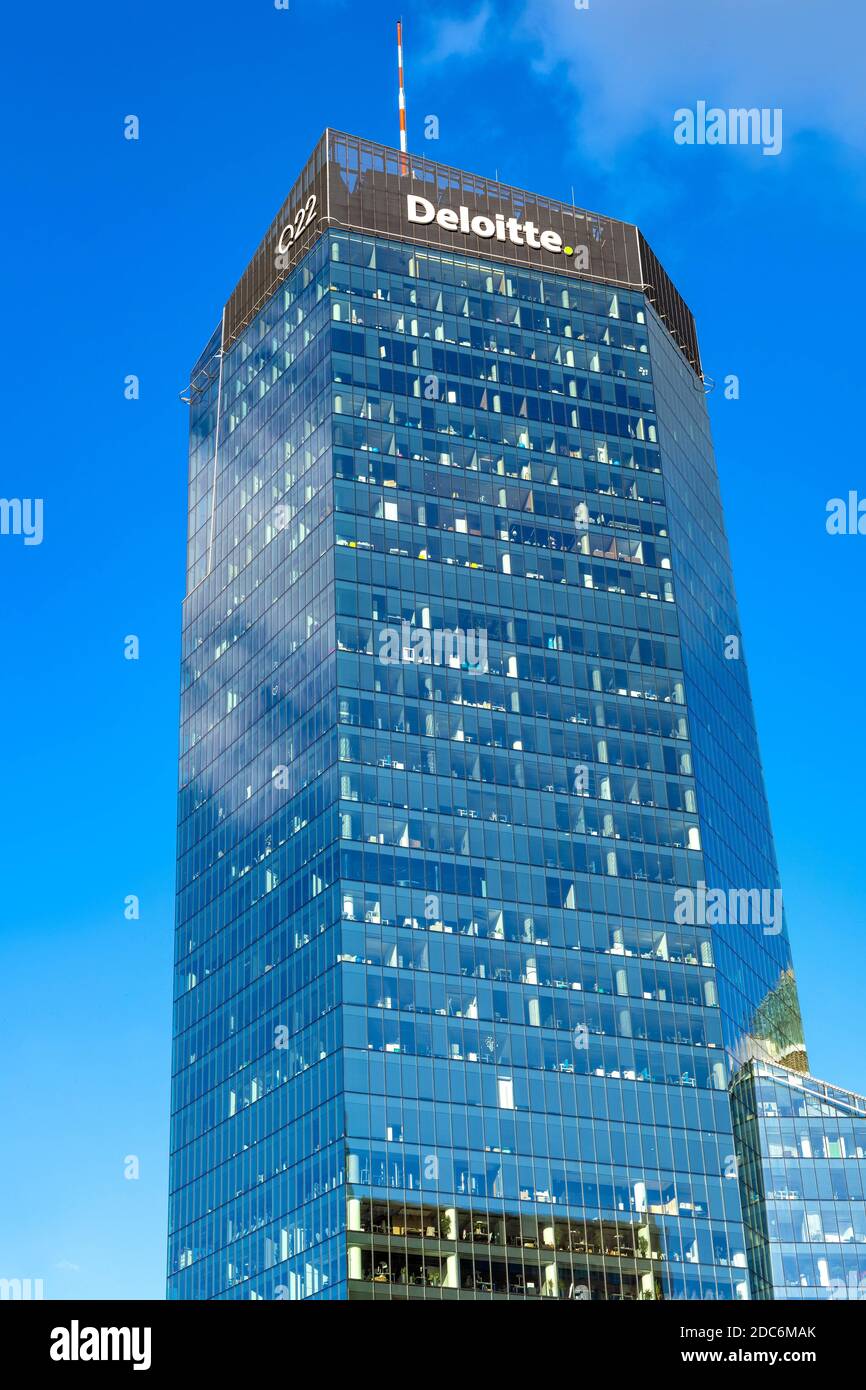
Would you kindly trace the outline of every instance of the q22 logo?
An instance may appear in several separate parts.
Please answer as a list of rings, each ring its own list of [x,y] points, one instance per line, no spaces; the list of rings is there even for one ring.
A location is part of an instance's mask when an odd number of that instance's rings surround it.
[[[289,260],[289,253],[294,243],[304,230],[311,224],[315,217],[317,208],[317,195],[313,193],[295,215],[293,219],[284,226],[277,242],[276,268],[281,269],[288,268]]]

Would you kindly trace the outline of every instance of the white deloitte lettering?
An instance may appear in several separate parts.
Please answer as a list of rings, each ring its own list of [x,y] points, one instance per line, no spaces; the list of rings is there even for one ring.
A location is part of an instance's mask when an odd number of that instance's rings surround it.
[[[588,248],[584,246],[575,248],[564,245],[562,237],[552,229],[540,230],[532,220],[523,221],[497,213],[491,216],[479,214],[473,215],[467,206],[463,205],[456,209],[444,207],[437,210],[432,202],[420,195],[407,194],[407,214],[409,222],[419,225],[427,225],[434,222],[446,229],[481,238],[575,257],[580,268],[589,268]]]

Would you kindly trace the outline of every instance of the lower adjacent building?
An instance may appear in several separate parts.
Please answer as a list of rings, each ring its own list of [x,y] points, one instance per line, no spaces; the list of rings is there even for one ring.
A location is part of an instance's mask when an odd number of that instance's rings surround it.
[[[752,1295],[761,1299],[866,1299],[866,1098],[806,1075],[753,1059],[741,1071],[732,1084],[732,1104]]]

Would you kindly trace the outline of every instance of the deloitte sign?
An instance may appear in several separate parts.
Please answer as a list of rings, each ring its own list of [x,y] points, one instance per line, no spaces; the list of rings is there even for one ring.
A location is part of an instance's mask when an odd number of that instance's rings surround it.
[[[468,207],[461,205],[457,210],[445,207],[437,210],[432,202],[418,195],[408,194],[407,199],[407,216],[410,223],[425,225],[435,222],[448,231],[458,231],[467,236],[473,235],[481,239],[527,247],[573,258],[575,269],[589,270],[589,252],[586,246],[573,247],[565,244],[562,237],[553,230],[540,231],[532,220],[520,221],[515,217],[497,213],[492,216],[482,215],[471,215]]]

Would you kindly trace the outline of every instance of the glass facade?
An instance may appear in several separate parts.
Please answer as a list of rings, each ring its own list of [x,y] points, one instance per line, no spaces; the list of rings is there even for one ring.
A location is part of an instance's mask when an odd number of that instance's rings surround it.
[[[219,335],[207,348],[192,378],[188,590],[184,603],[169,1274],[170,1298],[339,1296],[345,1288],[343,1102],[339,954],[339,822],[329,304],[323,281],[328,246],[322,241],[227,354],[219,356]]]
[[[732,1085],[734,1124],[740,1162],[740,1177],[754,1297],[781,1300],[865,1299],[866,1291],[866,1099],[806,1075],[754,1060],[745,1066]]]
[[[805,1065],[786,929],[780,913],[744,922],[706,910],[707,888],[773,905],[778,879],[743,658],[724,654],[737,617],[703,391],[694,363],[643,291],[324,224],[279,286],[233,335],[217,331],[192,376],[188,590],[184,618],[169,1284],[170,1298],[385,1298],[734,1299],[750,1295],[728,1082],[749,1055]]]

